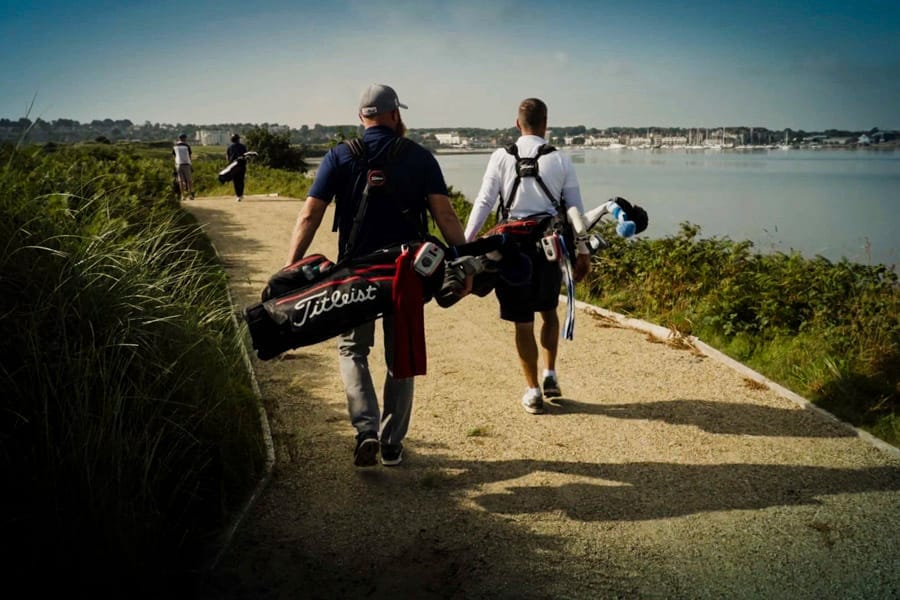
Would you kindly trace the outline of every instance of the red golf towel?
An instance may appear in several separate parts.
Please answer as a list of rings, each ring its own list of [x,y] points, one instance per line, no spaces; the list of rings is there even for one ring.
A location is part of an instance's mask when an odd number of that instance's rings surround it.
[[[396,269],[393,284],[392,295],[394,318],[394,355],[391,367],[392,377],[399,379],[426,374],[426,353],[424,323],[424,304],[422,280],[412,267],[413,256],[407,249],[396,259]]]

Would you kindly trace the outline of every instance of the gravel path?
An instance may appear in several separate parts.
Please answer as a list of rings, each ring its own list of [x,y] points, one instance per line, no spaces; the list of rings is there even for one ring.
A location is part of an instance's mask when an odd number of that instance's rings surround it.
[[[800,406],[715,360],[583,312],[577,315],[574,342],[562,342],[558,369],[564,397],[539,416],[529,415],[517,404],[524,388],[513,346],[511,325],[499,321],[495,299],[472,296],[449,309],[426,305],[428,375],[417,379],[416,402],[403,465],[360,470],[352,467],[353,431],[348,420],[333,340],[296,350],[270,362],[253,361],[273,433],[277,461],[271,482],[247,514],[202,595],[211,598],[894,598],[900,597],[900,457],[857,437],[853,430]],[[247,197],[242,204],[230,198],[203,198],[184,204],[206,227],[224,260],[238,305],[255,302],[269,275],[281,266],[300,201],[282,198]],[[328,214],[311,251],[336,255]],[[378,388],[384,376],[378,342],[371,363]]]

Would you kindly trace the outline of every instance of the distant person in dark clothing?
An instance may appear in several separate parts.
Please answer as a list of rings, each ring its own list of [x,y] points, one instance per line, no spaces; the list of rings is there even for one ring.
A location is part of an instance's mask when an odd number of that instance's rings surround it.
[[[242,200],[244,189],[246,170],[246,161],[240,161],[233,171],[233,184],[238,203]],[[231,136],[231,144],[227,147],[226,157],[229,164],[245,154],[247,150],[246,146],[240,142],[240,137],[237,133]]]

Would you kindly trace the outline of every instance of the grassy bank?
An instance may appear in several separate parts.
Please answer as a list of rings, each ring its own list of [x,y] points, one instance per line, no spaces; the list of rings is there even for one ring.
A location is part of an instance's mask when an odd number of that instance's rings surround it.
[[[4,391],[0,421],[0,461],[8,484],[2,503],[5,566],[33,591],[46,587],[135,595],[190,585],[233,511],[247,495],[263,465],[264,453],[256,412],[225,293],[226,279],[202,234],[171,199],[170,172],[159,159],[102,147],[0,150],[0,289],[0,382]]]
[[[883,266],[866,266],[845,261],[833,263],[823,258],[805,258],[798,254],[759,254],[749,242],[701,238],[699,226],[684,223],[679,234],[661,239],[628,241],[618,238],[610,224],[603,234],[611,247],[595,256],[591,275],[576,288],[579,299],[697,337],[843,419],[894,445],[900,445],[900,289],[896,273]],[[462,195],[455,194],[453,201],[458,214],[465,220],[472,208]]]
[[[881,265],[870,266],[783,253],[759,254],[750,243],[717,238],[703,239],[696,225],[683,224],[679,234],[660,239],[625,242],[609,228],[605,237],[612,247],[596,256],[591,276],[579,288],[580,295],[590,302],[696,336],[838,416],[895,445],[900,445],[900,322],[900,292],[896,273]]]

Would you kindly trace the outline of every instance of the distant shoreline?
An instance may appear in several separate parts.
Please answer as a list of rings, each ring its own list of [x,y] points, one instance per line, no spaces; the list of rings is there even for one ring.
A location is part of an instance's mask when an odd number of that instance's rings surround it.
[[[462,149],[454,148],[450,148],[448,149],[436,149],[433,151],[435,154],[446,155],[471,154],[491,154],[497,149],[495,148]]]

